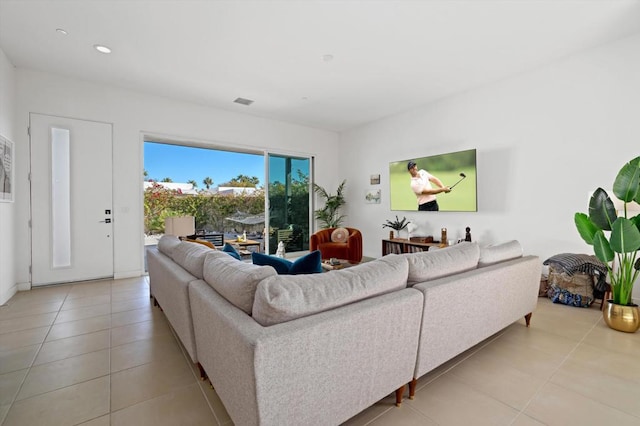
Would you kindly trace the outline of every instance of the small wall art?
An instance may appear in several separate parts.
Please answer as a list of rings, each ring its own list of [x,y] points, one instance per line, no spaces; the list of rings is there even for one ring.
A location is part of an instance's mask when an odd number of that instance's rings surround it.
[[[366,191],[365,198],[365,202],[369,204],[380,204],[381,200],[381,190],[379,189],[370,189]]]
[[[0,136],[0,202],[14,202],[14,194],[15,190],[13,168],[14,162],[14,143],[1,135]]]
[[[373,174],[371,175],[370,176],[370,184],[372,185],[376,185],[380,184],[380,174]]]

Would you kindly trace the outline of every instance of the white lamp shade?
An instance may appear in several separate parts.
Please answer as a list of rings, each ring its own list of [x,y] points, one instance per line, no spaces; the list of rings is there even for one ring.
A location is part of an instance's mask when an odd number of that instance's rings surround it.
[[[191,216],[175,216],[173,217],[167,217],[165,220],[165,234],[170,235],[179,236],[184,236],[191,235],[195,233],[195,217]]]

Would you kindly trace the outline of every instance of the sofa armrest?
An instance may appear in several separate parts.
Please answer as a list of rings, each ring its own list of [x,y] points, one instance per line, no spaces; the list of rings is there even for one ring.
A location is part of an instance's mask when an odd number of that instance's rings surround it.
[[[414,371],[420,320],[422,313],[422,294],[416,290],[408,288],[307,317],[263,328],[250,317],[228,303],[204,282],[191,282],[190,291],[199,359],[207,372],[219,396],[236,424],[340,424],[411,380]]]

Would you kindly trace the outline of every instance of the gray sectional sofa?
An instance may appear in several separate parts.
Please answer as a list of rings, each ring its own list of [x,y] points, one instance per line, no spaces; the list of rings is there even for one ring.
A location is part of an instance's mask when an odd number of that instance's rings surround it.
[[[162,237],[157,249],[148,253],[151,294],[162,308],[190,356],[206,372],[234,423],[238,425],[339,424],[395,391],[397,404],[402,400],[405,385],[409,382],[411,398],[419,377],[522,317],[527,315],[527,324],[537,302],[541,264],[536,256],[524,256],[517,242],[481,249],[477,243],[467,243],[431,252],[387,256],[346,269],[311,275],[276,275],[274,268],[241,262],[224,253],[171,237]]]

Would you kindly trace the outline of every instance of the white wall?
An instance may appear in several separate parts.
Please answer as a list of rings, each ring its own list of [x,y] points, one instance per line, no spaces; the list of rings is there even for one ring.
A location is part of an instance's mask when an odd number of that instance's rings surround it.
[[[363,230],[365,256],[378,256],[382,253],[380,239],[388,235],[388,229],[380,227],[383,222],[398,213],[420,226],[422,234],[438,236],[440,227],[448,227],[450,238],[464,237],[464,227],[470,226],[473,238],[483,245],[514,239],[520,240],[526,253],[539,255],[542,260],[562,252],[592,253],[592,248],[581,241],[573,222],[574,212],[587,212],[589,192],[600,186],[610,189],[617,173],[624,163],[640,154],[640,35],[573,56],[533,71],[350,131],[341,135],[341,168],[350,185],[348,212],[350,224]],[[478,155],[478,213],[390,212],[388,162],[468,149],[476,148]],[[381,173],[382,205],[365,204],[363,198],[366,189],[370,188],[369,175]]]
[[[0,304],[4,304],[16,291],[14,246],[15,238],[14,234],[15,204],[0,202]],[[14,68],[7,58],[4,52],[0,48],[0,134],[16,143],[13,125],[15,108],[15,72]]]
[[[143,167],[141,134],[149,133],[240,147],[267,148],[286,153],[310,154],[316,156],[316,178],[324,185],[335,186],[339,181],[331,158],[338,145],[338,137],[336,133],[200,106],[108,87],[30,70],[17,69],[17,106],[16,129],[26,129],[31,112],[113,123],[114,169],[114,265],[116,277],[136,276],[143,272],[142,246],[143,242],[142,191]],[[16,203],[16,220],[18,245],[16,258],[18,282],[29,282],[28,268],[30,256],[28,219],[29,209],[27,174],[29,169],[27,154],[28,138],[25,131],[18,131],[16,143],[22,148],[18,152],[19,160],[16,171],[16,178],[21,196]]]

